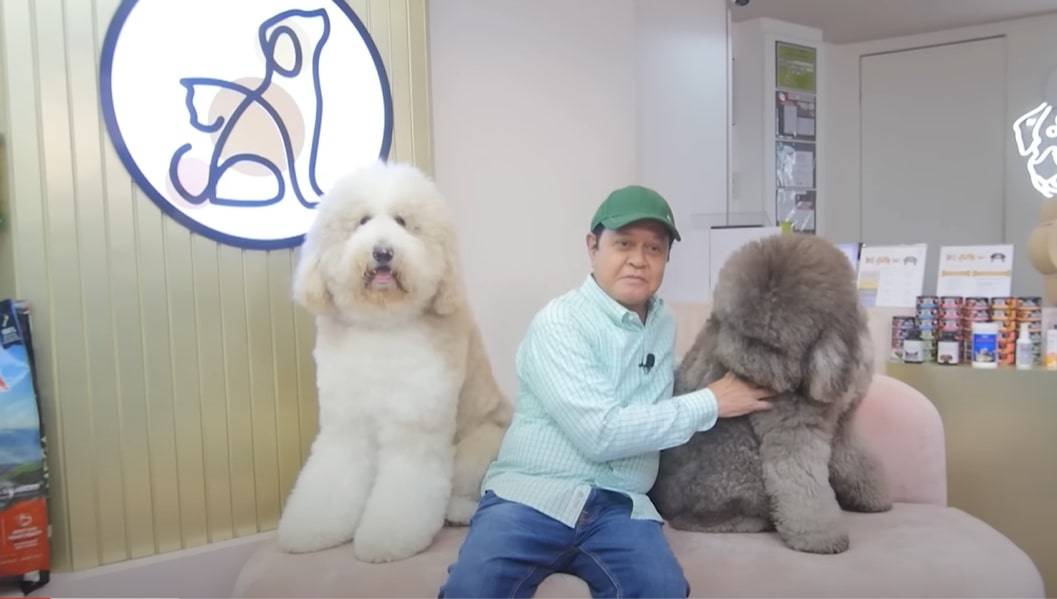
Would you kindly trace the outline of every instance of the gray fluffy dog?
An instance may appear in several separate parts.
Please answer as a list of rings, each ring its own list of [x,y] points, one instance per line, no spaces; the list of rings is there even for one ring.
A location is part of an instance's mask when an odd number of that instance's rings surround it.
[[[662,452],[659,477],[650,495],[661,513],[677,529],[713,532],[756,532],[776,529],[787,545],[802,552],[839,553],[849,548],[848,533],[841,520],[841,509],[874,513],[892,507],[879,463],[856,442],[849,422],[872,380],[872,354],[865,314],[860,306],[850,263],[836,247],[814,235],[781,235],[751,243],[734,254],[721,271],[710,318],[682,362],[676,378],[676,394],[703,388],[729,371],[746,380],[776,392],[772,409],[741,417],[719,420],[713,429],[695,435],[687,444]]]

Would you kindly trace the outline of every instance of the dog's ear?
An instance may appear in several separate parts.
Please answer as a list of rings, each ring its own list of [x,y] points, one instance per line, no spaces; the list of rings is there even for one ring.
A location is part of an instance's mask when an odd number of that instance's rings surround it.
[[[331,310],[333,303],[320,271],[321,254],[312,244],[307,243],[302,247],[301,256],[294,275],[293,294],[294,300],[310,312],[317,315],[325,314]]]
[[[462,304],[463,300],[462,280],[454,240],[449,234],[444,241],[444,269],[435,294],[432,300],[430,309],[435,313],[442,316],[452,315]]]
[[[853,362],[852,350],[837,331],[831,328],[823,333],[810,351],[806,375],[808,385],[807,392],[812,399],[828,403],[836,400],[844,394],[850,384],[851,366]],[[860,349],[854,348],[856,352]]]

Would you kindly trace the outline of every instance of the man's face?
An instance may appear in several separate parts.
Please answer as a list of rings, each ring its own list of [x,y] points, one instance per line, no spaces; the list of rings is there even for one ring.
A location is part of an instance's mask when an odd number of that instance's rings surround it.
[[[617,230],[604,229],[599,237],[588,233],[587,244],[595,280],[608,295],[628,309],[644,315],[647,304],[661,284],[669,252],[669,233],[663,225],[651,220],[635,221]]]

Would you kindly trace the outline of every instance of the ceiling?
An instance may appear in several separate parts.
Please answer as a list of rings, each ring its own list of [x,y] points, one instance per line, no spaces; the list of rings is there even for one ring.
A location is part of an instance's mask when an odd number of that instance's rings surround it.
[[[822,30],[825,40],[834,43],[849,43],[923,33],[1025,17],[1057,11],[1057,0],[750,0],[749,6],[732,6],[732,17],[735,22],[761,17],[767,17],[809,26]]]

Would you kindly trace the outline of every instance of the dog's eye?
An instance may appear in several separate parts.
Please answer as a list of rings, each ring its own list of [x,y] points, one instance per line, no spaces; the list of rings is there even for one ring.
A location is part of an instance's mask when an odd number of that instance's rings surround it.
[[[359,222],[360,225],[364,225],[371,220],[372,217],[368,215],[361,218]]]
[[[399,216],[398,215],[395,219],[396,223],[400,225],[402,227],[406,227],[406,222],[404,218]]]

